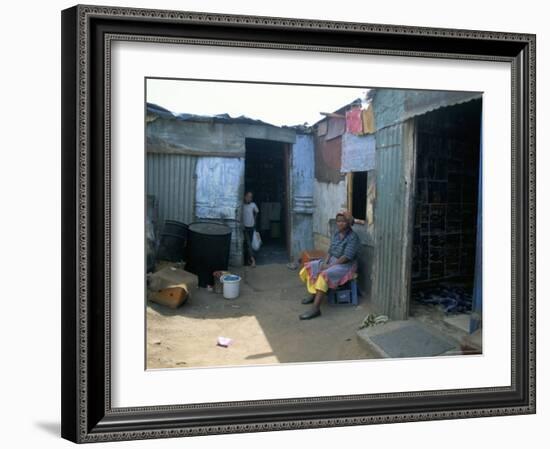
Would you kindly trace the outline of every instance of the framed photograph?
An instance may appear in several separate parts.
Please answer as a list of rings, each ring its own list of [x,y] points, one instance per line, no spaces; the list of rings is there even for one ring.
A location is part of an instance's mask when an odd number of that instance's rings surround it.
[[[62,436],[74,442],[95,442],[535,413],[535,35],[525,34],[81,5],[62,11]]]

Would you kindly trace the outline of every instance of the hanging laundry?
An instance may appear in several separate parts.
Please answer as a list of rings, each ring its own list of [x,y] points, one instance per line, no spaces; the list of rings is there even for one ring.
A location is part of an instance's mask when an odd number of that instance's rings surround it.
[[[362,110],[361,116],[362,122],[363,133],[368,134],[375,133],[376,129],[374,117],[374,113],[372,104],[369,104],[367,108]]]
[[[354,107],[346,112],[346,132],[358,135],[363,133],[363,127],[361,109],[360,107]]]

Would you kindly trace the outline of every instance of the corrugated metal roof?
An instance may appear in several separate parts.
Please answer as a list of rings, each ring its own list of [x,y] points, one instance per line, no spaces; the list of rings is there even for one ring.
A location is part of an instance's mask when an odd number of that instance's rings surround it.
[[[231,118],[226,114],[220,116],[208,117],[189,114],[181,114],[177,116],[155,105],[148,105],[146,120],[146,149],[148,153],[175,153],[196,156],[245,157],[246,139],[258,139],[271,140],[288,143],[295,143],[297,130],[289,127],[277,127],[258,120],[249,119],[245,117]]]
[[[243,115],[236,117],[232,117],[226,113],[214,115],[213,116],[188,113],[176,113],[168,110],[158,105],[151,103],[147,103],[147,114],[155,114],[167,118],[172,118],[183,121],[207,122],[224,123],[241,123],[271,126],[279,128],[278,126],[268,123],[258,119],[254,119]]]

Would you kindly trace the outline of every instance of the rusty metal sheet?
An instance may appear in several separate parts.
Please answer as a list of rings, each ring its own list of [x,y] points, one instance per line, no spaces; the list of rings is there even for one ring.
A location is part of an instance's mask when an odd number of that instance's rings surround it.
[[[328,128],[328,120],[325,119],[318,123],[317,130],[317,136],[323,136],[327,134]]]
[[[328,117],[328,127],[327,132],[325,138],[326,141],[340,137],[345,132],[346,128],[346,121],[345,117]]]
[[[339,137],[328,141],[321,137],[315,137],[315,177],[319,182],[339,183],[344,179],[344,175],[340,174],[341,164],[342,149],[341,145],[342,139]]]

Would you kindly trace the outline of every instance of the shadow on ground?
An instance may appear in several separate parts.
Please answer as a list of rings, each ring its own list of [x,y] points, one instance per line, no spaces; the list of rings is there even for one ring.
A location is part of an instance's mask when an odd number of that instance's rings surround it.
[[[242,276],[240,297],[233,300],[224,300],[223,295],[192,287],[190,300],[178,309],[174,310],[149,302],[147,309],[147,368],[191,367],[270,364],[300,362],[350,360],[360,360],[377,356],[359,344],[356,335],[356,331],[369,311],[364,301],[357,306],[335,306],[323,305],[322,316],[309,321],[299,321],[298,316],[309,307],[300,303],[306,293],[296,271],[289,270],[283,263],[273,263],[252,268],[248,267],[231,270]],[[227,349],[216,345],[218,336],[230,337],[234,341]]]

